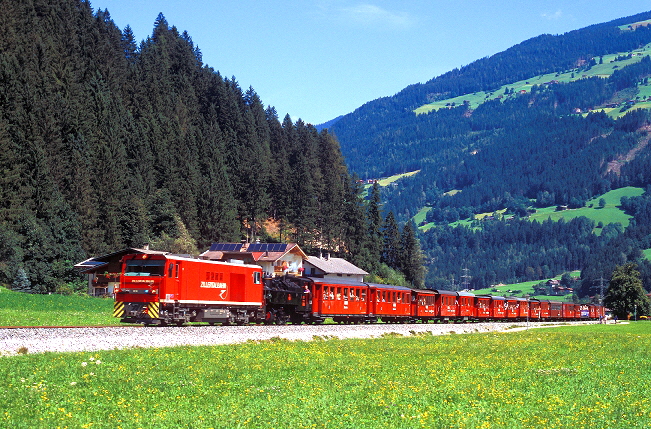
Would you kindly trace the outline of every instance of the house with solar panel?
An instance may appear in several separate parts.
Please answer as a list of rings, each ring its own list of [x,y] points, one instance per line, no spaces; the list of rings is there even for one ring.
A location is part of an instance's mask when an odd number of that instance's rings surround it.
[[[329,279],[344,279],[360,282],[364,282],[364,276],[368,275],[369,273],[351,263],[344,259],[331,257],[329,255],[323,256],[309,256],[304,262],[304,276]]]
[[[286,274],[293,275],[302,275],[303,271],[303,260],[309,258],[296,243],[247,243],[213,243],[209,249],[200,255],[202,259],[233,262],[241,261],[243,263],[260,265],[263,269],[265,277],[270,277],[281,276]]]

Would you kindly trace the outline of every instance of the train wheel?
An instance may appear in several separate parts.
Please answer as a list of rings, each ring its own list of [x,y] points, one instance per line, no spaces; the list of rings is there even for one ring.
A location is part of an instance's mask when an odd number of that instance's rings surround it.
[[[273,324],[276,320],[276,316],[274,312],[270,310],[266,312],[265,317],[264,323],[268,325],[269,325]]]

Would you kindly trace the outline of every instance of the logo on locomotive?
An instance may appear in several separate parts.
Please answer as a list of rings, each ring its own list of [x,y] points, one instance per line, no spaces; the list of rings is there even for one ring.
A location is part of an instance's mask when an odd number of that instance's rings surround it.
[[[199,284],[201,288],[211,288],[222,289],[226,289],[227,287],[226,283],[222,282],[217,282],[203,281]]]

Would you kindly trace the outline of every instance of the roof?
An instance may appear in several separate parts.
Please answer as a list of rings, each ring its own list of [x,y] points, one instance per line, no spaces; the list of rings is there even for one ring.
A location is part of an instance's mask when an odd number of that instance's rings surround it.
[[[89,258],[84,261],[78,263],[73,266],[76,268],[82,268],[84,269],[95,268],[101,265],[105,265],[107,263],[103,262],[97,261],[93,258]]]
[[[127,248],[104,255],[90,258],[74,265],[75,268],[81,268],[83,273],[89,274],[106,265],[113,260],[119,260],[124,255],[135,253],[141,253],[153,255],[164,255],[170,253],[163,251],[156,251],[147,249],[133,248]]]
[[[221,260],[227,256],[231,258],[236,258],[235,253],[245,253],[250,255],[254,261],[274,262],[280,259],[288,253],[297,253],[303,260],[308,257],[296,243],[213,243],[209,249],[201,254],[200,257],[211,260]]]
[[[457,296],[457,292],[456,291],[442,290],[435,290],[438,294],[445,295],[450,295]]]
[[[327,274],[340,274],[363,275],[368,275],[369,273],[342,258],[332,258],[325,259],[314,256],[310,256],[306,258],[306,262],[312,265]]]
[[[368,283],[367,283],[369,287],[373,287],[381,289],[403,290],[413,291],[412,290],[412,289],[408,287],[391,285],[386,284]]]
[[[335,285],[359,286],[365,286],[368,284],[361,282],[348,278],[322,278],[306,277],[311,281],[318,284]]]
[[[103,262],[108,262],[116,256],[122,254],[127,255],[125,254],[140,253],[154,255],[164,255],[170,253],[165,251],[156,251],[147,249],[133,248],[127,248],[108,254],[92,258],[93,260]]]

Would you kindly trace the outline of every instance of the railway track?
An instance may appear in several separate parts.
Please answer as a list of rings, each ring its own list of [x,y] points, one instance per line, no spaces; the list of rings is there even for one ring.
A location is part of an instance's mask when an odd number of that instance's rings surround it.
[[[102,325],[82,326],[74,325],[76,326],[70,325],[72,326],[0,326],[0,330],[5,329],[73,329],[77,328],[82,329],[104,328],[119,327],[144,327],[141,325]]]
[[[0,329],[0,355],[12,355],[20,353],[65,352],[97,352],[105,350],[152,347],[157,348],[181,346],[219,345],[268,340],[277,337],[293,341],[308,341],[318,338],[377,338],[389,333],[393,333],[406,336],[427,333],[434,335],[495,332],[511,330],[515,328],[529,328],[559,325],[549,322],[520,322],[512,323],[436,324],[309,325],[292,325],[274,326],[260,325],[238,326],[211,326],[201,325],[178,327],[161,327],[143,330],[141,326],[79,327],[33,327],[25,328],[15,327]],[[596,323],[594,322],[574,322],[578,323]]]

